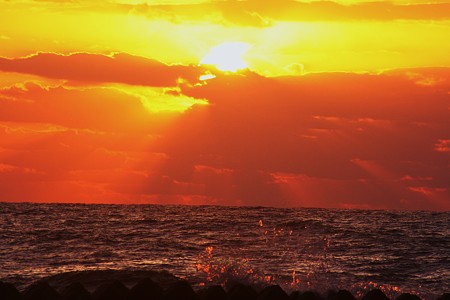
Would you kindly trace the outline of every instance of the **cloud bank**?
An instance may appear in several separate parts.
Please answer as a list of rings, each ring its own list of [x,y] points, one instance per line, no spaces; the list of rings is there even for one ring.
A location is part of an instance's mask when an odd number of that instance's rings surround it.
[[[2,87],[0,92],[0,188],[2,199],[9,201],[53,201],[147,203],[166,203],[327,207],[449,210],[450,188],[448,181],[450,162],[449,142],[450,114],[450,68],[403,69],[388,71],[378,74],[320,73],[301,76],[268,78],[249,71],[234,75],[217,73],[216,78],[200,84],[178,83],[178,90],[173,95],[208,100],[209,105],[194,105],[185,111],[168,115],[149,112],[137,96],[104,84],[111,82],[131,85],[170,86],[177,84],[177,78],[196,79],[201,70],[196,67],[168,66],[152,61],[124,56],[38,54],[29,58],[0,60],[0,68],[4,71],[38,75],[48,78],[88,82],[89,86],[52,86],[31,82]],[[103,68],[91,68],[96,63]]]

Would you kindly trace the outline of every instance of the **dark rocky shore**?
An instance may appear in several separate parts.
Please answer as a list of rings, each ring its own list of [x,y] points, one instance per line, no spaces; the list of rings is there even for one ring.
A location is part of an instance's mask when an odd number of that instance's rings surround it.
[[[80,272],[69,272],[42,279],[30,285],[21,292],[12,284],[0,281],[0,300],[357,300],[352,293],[346,290],[332,291],[295,291],[289,294],[277,285],[268,286],[257,292],[253,287],[237,283],[227,290],[218,285],[200,288],[196,292],[188,282],[180,280],[171,274],[164,272],[143,271],[139,272],[115,271],[84,271]],[[360,300],[422,300],[419,296],[407,293],[402,294],[395,299],[391,299],[378,289],[373,289],[365,294]],[[435,300],[450,300],[450,293],[444,293]]]

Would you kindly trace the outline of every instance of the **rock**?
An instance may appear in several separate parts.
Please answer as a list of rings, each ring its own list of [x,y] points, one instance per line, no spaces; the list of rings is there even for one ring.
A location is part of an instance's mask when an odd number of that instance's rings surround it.
[[[61,297],[62,300],[92,300],[92,298],[89,292],[85,289],[83,285],[79,283],[74,283],[70,285],[62,292]]]
[[[236,284],[228,293],[226,300],[256,300],[257,298],[257,294],[253,289],[252,287],[240,284]]]
[[[163,289],[149,278],[147,278],[139,281],[131,290],[131,296],[132,300],[164,300],[165,298]]]
[[[397,300],[421,300],[421,298],[419,296],[408,293],[404,293],[402,294],[395,299]]]
[[[226,299],[227,295],[225,291],[222,287],[218,285],[215,285],[199,291],[197,294],[199,299],[202,300],[224,300]]]
[[[440,296],[435,300],[450,300],[450,293],[444,293],[444,294]]]
[[[46,283],[44,282],[38,282],[40,283],[32,284],[23,294],[23,298],[26,300],[60,300],[61,296],[51,287]]]
[[[269,286],[263,289],[259,295],[257,296],[257,300],[289,300],[289,297],[279,285],[272,285],[274,286]]]
[[[56,289],[62,289],[74,283],[81,283],[86,290],[92,294],[101,286],[116,281],[120,281],[125,286],[130,288],[136,285],[140,281],[148,278],[160,286],[161,288],[166,289],[179,280],[178,278],[165,271],[131,270],[86,270],[84,271],[79,271],[67,272],[43,278],[41,281],[46,282]]]
[[[352,293],[346,290],[340,290],[334,295],[333,300],[356,300]]]
[[[166,296],[166,300],[198,300],[197,294],[194,292],[191,286],[188,282],[184,281],[180,281],[176,283],[172,287],[168,289]]]
[[[22,296],[16,288],[12,285],[8,283],[5,283],[0,281],[0,299],[5,300],[21,300],[22,298]]]
[[[299,295],[298,300],[324,300],[322,296],[321,297],[318,293],[311,291],[307,291]]]
[[[292,292],[289,296],[290,300],[297,300],[298,298],[301,294],[299,291],[296,291]]]
[[[391,300],[379,289],[374,289],[370,291],[360,300]]]
[[[121,282],[117,281],[113,281],[112,283],[106,284],[103,285],[96,289],[92,296],[93,300],[131,300],[131,296],[130,292]]]

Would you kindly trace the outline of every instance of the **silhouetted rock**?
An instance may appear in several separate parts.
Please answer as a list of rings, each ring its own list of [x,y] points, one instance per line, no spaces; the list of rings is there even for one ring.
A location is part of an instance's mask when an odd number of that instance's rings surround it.
[[[64,290],[61,295],[62,300],[92,300],[92,298],[89,292],[85,289],[83,285],[79,283],[73,283],[65,289]]]
[[[168,289],[166,296],[166,300],[198,300],[197,294],[195,293],[189,283],[184,281],[180,281],[176,283],[172,287]]]
[[[86,290],[92,294],[93,294],[98,287],[115,281],[120,281],[125,287],[133,287],[140,281],[144,279],[149,278],[163,289],[167,289],[180,279],[166,271],[133,270],[86,270],[84,271],[78,271],[66,272],[46,277],[43,280],[51,286],[58,287],[66,287],[77,282],[81,283]]]
[[[360,300],[391,300],[379,289],[374,289],[370,291]]]
[[[322,296],[315,292],[311,291],[307,291],[305,292],[300,294],[298,298],[296,299],[301,300],[324,300]]]
[[[130,291],[132,300],[164,300],[165,298],[163,289],[149,278],[147,278],[139,281]]]
[[[92,296],[93,300],[129,300],[131,299],[130,292],[122,283],[118,281],[114,281],[114,282],[107,284],[105,284],[96,289]]]
[[[339,291],[335,293],[332,299],[328,298],[330,300],[356,300],[352,293],[346,290],[339,290]]]
[[[255,300],[257,299],[257,295],[256,291],[254,291],[252,287],[240,284],[236,284],[238,285],[233,286],[229,292],[228,293],[226,300]]]
[[[22,296],[14,286],[10,284],[6,283],[0,281],[0,299],[3,300],[21,300],[22,298]]]
[[[297,300],[298,298],[301,294],[299,291],[296,291],[292,292],[289,296],[290,300]]]
[[[435,300],[450,300],[450,293],[444,293],[444,294],[440,296]]]
[[[395,299],[397,300],[421,300],[421,298],[419,296],[408,293],[404,293],[402,294]]]
[[[334,300],[336,298],[337,292],[338,291],[332,290],[328,290],[326,294],[326,295],[325,299],[330,300]]]
[[[46,283],[44,282],[40,282],[30,286],[23,294],[23,298],[26,300],[60,300],[60,295],[51,287]]]
[[[214,285],[202,290],[199,290],[197,294],[199,299],[202,300],[225,300],[227,296],[226,292],[225,291],[222,287],[218,285]]]
[[[279,285],[272,285],[274,286],[269,286],[265,288],[261,291],[257,297],[257,300],[289,300],[289,297]]]

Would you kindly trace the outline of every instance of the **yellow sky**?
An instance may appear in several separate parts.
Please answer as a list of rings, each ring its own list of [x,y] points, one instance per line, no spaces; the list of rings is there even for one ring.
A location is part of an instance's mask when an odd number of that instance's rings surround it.
[[[450,66],[449,48],[450,21],[436,8],[432,15],[387,19],[382,15],[366,20],[354,19],[359,16],[354,13],[349,18],[345,12],[339,17],[330,17],[325,8],[318,7],[314,12],[318,15],[302,17],[297,20],[286,12],[278,11],[272,16],[262,16],[271,6],[252,5],[258,12],[242,15],[237,11],[228,11],[233,4],[228,3],[215,5],[209,14],[199,14],[206,6],[189,6],[185,15],[175,17],[169,12],[178,8],[174,5],[160,9],[154,5],[132,5],[138,1],[119,1],[112,3],[85,1],[64,4],[59,2],[34,2],[32,7],[28,1],[0,2],[0,56],[15,57],[30,55],[37,51],[64,53],[81,52],[100,53],[123,52],[155,59],[165,63],[197,64],[212,47],[224,42],[244,42],[252,45],[244,57],[250,68],[265,75],[278,75],[302,72],[339,71],[375,71],[403,67]],[[396,1],[389,5],[410,3],[425,4],[422,0],[410,1]],[[363,3],[361,1],[340,1],[345,4]],[[177,3],[181,1],[160,1],[166,4]],[[444,1],[429,1],[429,3],[444,3]],[[199,2],[183,1],[182,4]],[[367,7],[368,15],[372,7]]]

